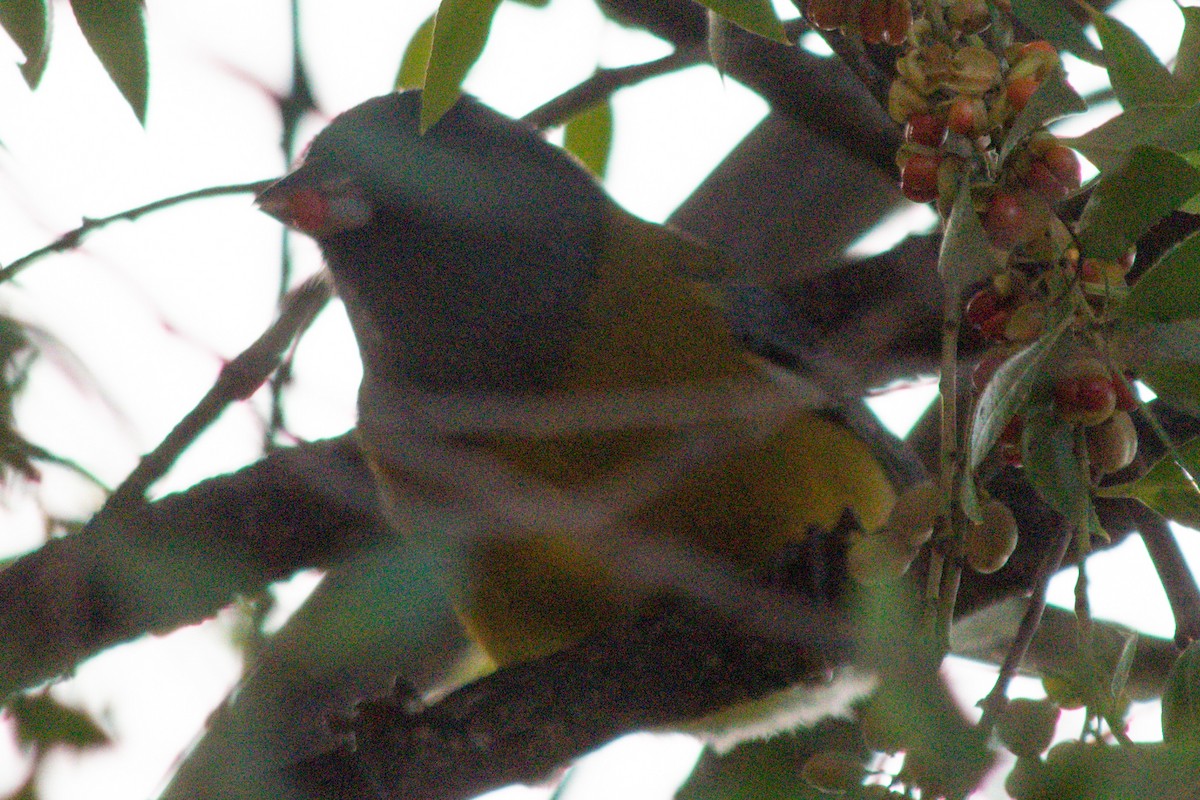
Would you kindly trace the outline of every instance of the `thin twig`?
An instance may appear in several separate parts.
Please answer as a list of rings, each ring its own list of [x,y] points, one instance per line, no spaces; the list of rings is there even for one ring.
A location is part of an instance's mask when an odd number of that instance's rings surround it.
[[[182,419],[153,452],[144,457],[110,500],[110,506],[121,507],[142,502],[147,488],[161,477],[187,447],[233,402],[249,398],[281,363],[285,353],[332,296],[332,287],[325,273],[320,273],[290,291],[284,298],[278,318],[258,339],[223,368],[213,386],[190,413]]]
[[[63,234],[53,242],[21,257],[0,269],[0,283],[10,280],[35,261],[52,254],[66,251],[79,246],[85,236],[96,230],[118,221],[133,221],[147,214],[194,200],[245,193],[257,193],[271,184],[277,179],[267,179],[248,183],[209,187],[165,198],[111,215],[97,218],[85,218],[80,226]]]
[[[1016,635],[1006,654],[993,689],[978,705],[984,710],[980,724],[981,730],[989,730],[995,723],[996,717],[1006,705],[1008,688],[1017,673],[1039,627],[1046,607],[1046,595],[1051,578],[1056,574],[1061,566],[1072,538],[1072,528],[1065,519],[1059,519],[1058,540],[1053,550],[1048,552],[1038,572],[1037,581],[1032,591],[1026,611],[1021,621]]]
[[[522,120],[539,129],[545,129],[561,125],[574,116],[607,99],[617,91],[647,80],[703,62],[707,59],[707,51],[701,47],[679,48],[663,58],[640,64],[617,68],[599,69],[589,78],[524,116]]]

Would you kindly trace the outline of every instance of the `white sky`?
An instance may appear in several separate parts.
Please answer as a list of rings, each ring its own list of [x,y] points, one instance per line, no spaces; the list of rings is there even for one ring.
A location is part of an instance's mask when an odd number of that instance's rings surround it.
[[[0,264],[40,247],[81,221],[203,186],[249,181],[281,173],[277,121],[267,91],[284,89],[290,61],[286,0],[149,1],[152,96],[146,130],[140,128],[82,42],[66,5],[58,4],[51,60],[42,87],[32,95],[5,61],[17,61],[15,48],[0,40],[0,137],[8,151],[0,151]],[[240,197],[192,205],[98,232],[76,253],[52,257],[29,269],[14,286],[0,287],[0,304],[53,332],[92,374],[68,359],[35,373],[21,421],[32,440],[76,459],[109,483],[116,483],[205,392],[223,362],[251,342],[273,316],[279,227]],[[118,740],[114,750],[82,756],[61,755],[44,784],[46,798],[146,798],[237,674],[239,660],[227,645],[228,613],[214,623],[113,649],[83,666],[61,692],[98,713]],[[620,203],[646,218],[662,220],[766,112],[762,100],[707,68],[696,68],[617,95],[615,153],[607,186]],[[605,23],[590,2],[555,0],[547,10],[503,4],[488,51],[467,87],[501,110],[519,116],[583,79],[598,65],[612,66],[654,58],[667,52],[658,40]],[[436,5],[434,0],[312,2],[303,3],[303,34],[318,103],[331,114],[389,90],[404,42]],[[290,422],[305,438],[337,434],[351,426],[358,369],[352,341],[339,308],[325,313],[300,350]],[[1095,613],[1168,636],[1173,627],[1143,549],[1135,542],[1092,562]],[[675,784],[648,782],[638,764],[680,763],[681,777],[696,745],[679,736],[620,743],[593,762],[581,784],[599,782],[602,796],[647,800],[669,797]],[[261,431],[261,404],[233,408],[157,489],[176,490],[256,458]],[[36,509],[17,488],[0,511],[0,552],[28,550],[40,541]],[[68,475],[49,470],[36,500],[60,515],[84,515],[101,501],[100,493]],[[1135,24],[1148,18],[1173,19],[1168,0],[1138,0]],[[21,779],[16,755],[0,751],[0,793]],[[890,398],[910,418],[924,388]],[[316,268],[315,248],[300,243],[300,272]],[[1070,577],[1059,576],[1053,594],[1070,605]],[[963,682],[973,700],[988,688],[985,678]],[[1179,34],[1169,31],[1151,42],[1169,50]],[[528,796],[532,790],[509,790],[506,797]],[[573,785],[567,800],[586,796]]]

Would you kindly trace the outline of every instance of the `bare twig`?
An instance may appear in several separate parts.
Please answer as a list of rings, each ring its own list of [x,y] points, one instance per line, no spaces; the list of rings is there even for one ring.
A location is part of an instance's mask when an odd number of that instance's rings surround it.
[[[1046,605],[1046,594],[1050,580],[1058,572],[1072,538],[1071,526],[1063,519],[1057,532],[1058,540],[1053,550],[1048,552],[1040,570],[1025,613],[1020,623],[1016,636],[1003,661],[994,687],[979,704],[984,713],[980,723],[981,729],[988,730],[995,723],[997,715],[1007,704],[1007,691],[1012,680],[1016,675],[1040,625]]]
[[[523,120],[540,129],[550,128],[564,123],[577,114],[605,100],[617,91],[649,79],[701,63],[707,59],[707,51],[701,47],[681,48],[662,58],[649,62],[623,67],[597,70],[591,77],[524,116]]]
[[[52,254],[66,251],[77,247],[86,236],[96,230],[118,221],[133,221],[147,214],[195,200],[245,193],[257,193],[277,180],[273,178],[248,183],[208,187],[165,198],[111,215],[97,218],[84,218],[82,225],[63,234],[53,242],[21,257],[0,269],[0,283],[10,280],[35,261]]]
[[[120,507],[129,502],[139,502],[150,484],[159,479],[184,450],[234,401],[249,398],[282,362],[284,354],[300,333],[304,331],[331,296],[332,288],[324,272],[320,273],[295,288],[285,296],[278,318],[254,343],[225,366],[213,386],[190,413],[181,420],[156,449],[141,460],[110,501],[111,506]]]

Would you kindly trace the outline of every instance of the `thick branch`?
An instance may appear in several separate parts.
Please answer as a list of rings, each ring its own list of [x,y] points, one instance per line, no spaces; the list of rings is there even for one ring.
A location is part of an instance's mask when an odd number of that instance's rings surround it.
[[[53,540],[0,573],[0,696],[62,674],[83,659],[110,645],[150,632],[168,631],[210,616],[242,593],[254,593],[304,567],[327,567],[388,532],[374,515],[372,480],[350,435],[280,452],[237,473],[210,479],[184,492],[136,508],[135,513],[97,516],[79,534]]]

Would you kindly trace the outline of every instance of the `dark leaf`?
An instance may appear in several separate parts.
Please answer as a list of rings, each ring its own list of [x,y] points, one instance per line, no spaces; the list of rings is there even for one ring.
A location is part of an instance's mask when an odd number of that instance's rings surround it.
[[[969,182],[963,181],[960,186],[949,217],[939,252],[938,267],[944,285],[945,308],[952,309],[955,319],[960,312],[964,295],[970,288],[997,272],[1000,266],[989,243],[981,222],[972,202]]]
[[[1024,471],[1027,478],[1051,508],[1057,511],[1073,524],[1086,524],[1091,506],[1088,476],[1080,455],[1082,444],[1082,428],[1066,422],[1048,402],[1032,409],[1026,418],[1022,441]]]
[[[1065,4],[1058,0],[1012,0],[1013,14],[1031,29],[1061,50],[1066,50],[1086,61],[1100,65],[1104,63],[1103,54],[1087,39],[1079,22],[1072,17]]]
[[[1044,380],[1044,366],[1072,319],[1070,309],[1064,309],[1062,318],[1048,323],[1047,333],[1001,365],[978,399],[967,442],[967,476],[963,483],[961,500],[964,511],[976,521],[980,521],[979,506],[973,475],[998,441],[1002,432],[1014,415],[1028,404],[1035,388]]]
[[[749,31],[769,39],[783,43],[789,43],[782,22],[776,13],[771,0],[696,0],[711,11]]]
[[[1079,237],[1082,256],[1109,261],[1117,261],[1130,250],[1141,236],[1166,215],[1200,191],[1200,173],[1180,156],[1158,147],[1142,146],[1133,150],[1125,164],[1098,184],[1081,216]]]
[[[1162,697],[1162,728],[1164,741],[1173,745],[1192,748],[1200,748],[1200,642],[1192,642],[1176,660],[1169,675]]]
[[[34,744],[42,746],[61,745],[77,749],[82,749],[104,745],[110,742],[109,737],[87,713],[64,705],[43,691],[33,695],[17,695],[10,699],[6,706],[8,712],[15,720],[18,740],[24,744]]]
[[[45,0],[4,0],[0,5],[0,25],[9,35],[21,51],[25,60],[21,70],[31,89],[36,87],[43,71],[48,53],[51,12],[50,7]]]
[[[1123,317],[1138,322],[1156,322],[1163,323],[1200,318],[1200,233],[1194,233],[1169,250],[1142,275],[1131,288],[1121,310]]]
[[[1179,88],[1172,74],[1135,32],[1119,20],[1107,15],[1093,12],[1091,16],[1102,46],[1111,84],[1119,102],[1127,109],[1148,104],[1177,103],[1182,99]]]
[[[1200,472],[1200,438],[1196,438],[1179,447],[1176,452],[1186,471],[1174,460],[1175,456],[1168,454],[1161,459],[1144,475],[1132,482],[1103,488],[1098,491],[1099,496],[1137,499],[1160,515],[1189,527],[1200,527],[1200,491],[1192,478]]]
[[[1067,82],[1065,73],[1060,67],[1045,78],[1013,122],[1001,146],[999,154],[1002,163],[1014,148],[1030,134],[1039,129],[1047,122],[1070,114],[1081,113],[1087,110],[1087,104]]]
[[[118,89],[125,98],[141,124],[145,122],[148,93],[148,59],[143,4],[141,0],[71,0],[71,5],[84,37]]]

